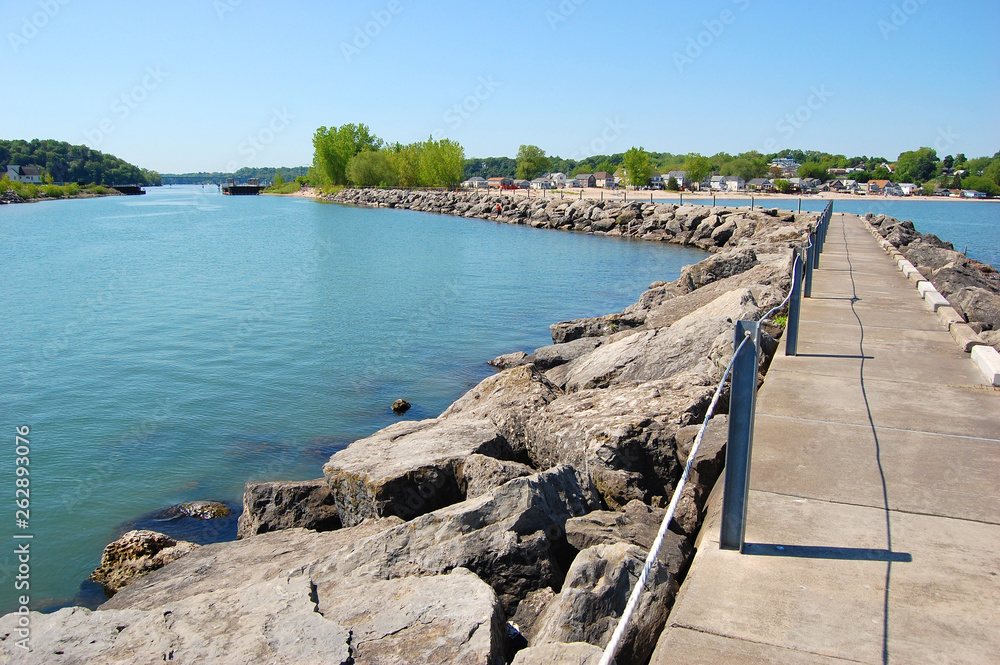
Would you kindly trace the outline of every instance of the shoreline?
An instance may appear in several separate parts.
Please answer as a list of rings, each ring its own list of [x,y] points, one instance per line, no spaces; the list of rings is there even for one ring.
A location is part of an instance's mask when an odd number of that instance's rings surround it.
[[[489,189],[466,190],[460,189],[456,192],[452,190],[375,188],[355,189],[345,187],[342,191],[406,191],[436,193],[451,191],[455,193],[472,193],[487,196],[503,195],[515,198],[551,200],[562,194],[559,200],[571,201],[582,198],[586,200],[602,200],[609,201],[648,202],[651,193],[654,203],[677,203],[680,199],[679,193],[662,190],[608,190],[600,188],[592,188],[565,190],[507,190]],[[855,195],[825,192],[818,194],[803,195],[771,193],[729,192],[683,192],[683,201],[711,201],[713,197],[726,201],[755,199],[755,204],[767,201],[827,201],[918,202],[993,203],[1000,203],[1000,198],[980,199],[918,195],[901,197],[878,195]],[[322,195],[311,185],[296,192],[284,194],[261,192],[266,195],[318,199],[326,199],[334,195]]]

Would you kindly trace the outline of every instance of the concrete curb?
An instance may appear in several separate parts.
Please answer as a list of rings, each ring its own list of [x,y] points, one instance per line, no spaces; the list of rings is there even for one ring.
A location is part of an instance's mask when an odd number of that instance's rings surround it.
[[[943,325],[947,327],[953,339],[964,352],[971,354],[971,358],[992,386],[1000,386],[1000,355],[995,348],[989,345],[966,323],[964,319],[930,281],[920,274],[916,267],[899,250],[880,234],[876,228],[863,216],[859,216],[865,226],[891,259],[894,260],[905,277],[914,284],[921,296],[931,307]]]
[[[985,345],[977,345],[971,351],[971,357],[976,364],[993,386],[1000,386],[1000,355],[995,348]]]

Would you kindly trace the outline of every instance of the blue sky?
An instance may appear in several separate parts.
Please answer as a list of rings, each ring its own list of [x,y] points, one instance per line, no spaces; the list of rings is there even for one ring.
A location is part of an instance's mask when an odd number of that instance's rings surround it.
[[[520,143],[531,143],[564,158],[623,151],[634,145],[665,152],[770,151],[788,147],[893,157],[925,144],[944,154],[991,155],[1000,149],[1000,6],[981,0],[875,0],[814,3],[754,0],[649,3],[584,0],[497,3],[364,0],[349,2],[234,0],[113,1],[37,0],[0,5],[5,103],[0,106],[0,138],[53,138],[91,146],[160,172],[227,170],[240,166],[301,165],[311,162],[311,136],[316,127],[363,121],[382,138],[407,142],[443,135],[461,142],[468,156],[514,156]]]

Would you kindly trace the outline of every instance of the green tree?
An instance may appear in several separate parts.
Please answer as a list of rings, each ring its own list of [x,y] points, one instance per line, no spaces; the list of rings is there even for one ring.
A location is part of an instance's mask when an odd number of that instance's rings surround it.
[[[365,124],[346,124],[336,128],[319,127],[313,136],[314,154],[314,170],[324,180],[323,184],[334,185],[342,185],[347,183],[346,168],[350,159],[362,151],[379,149],[382,145],[382,141],[372,133]]]
[[[783,179],[778,179],[774,181],[775,188],[781,193],[787,193],[791,191],[792,185],[790,181]]]
[[[820,162],[803,162],[798,170],[798,176],[804,178],[816,178],[825,181],[830,180],[831,177],[826,167],[824,167]]]
[[[920,149],[901,153],[897,161],[896,171],[897,177],[901,182],[908,182],[923,183],[933,178],[937,172],[938,158],[935,149],[924,147]]]
[[[274,176],[271,181],[271,185],[274,187],[279,187],[285,184],[286,181],[284,179],[281,175],[280,170],[276,170]]]
[[[995,196],[1000,195],[1000,186],[991,180],[983,176],[967,176],[961,183],[961,188],[974,190],[986,193],[991,196]]]
[[[687,171],[687,177],[689,182],[697,183],[700,182],[712,172],[712,163],[710,159],[695,153],[690,153],[685,160],[683,170]]]
[[[594,168],[594,173],[601,172],[605,172],[613,174],[617,168],[615,166],[610,160],[606,159],[598,163]]]
[[[666,184],[666,189],[669,191],[679,191],[680,187],[678,181],[674,176],[670,176]]]
[[[652,166],[649,153],[644,150],[641,146],[637,148],[633,146],[625,154],[623,160],[623,166],[626,172],[629,184],[634,188],[644,187],[648,185],[652,174]]]
[[[954,157],[951,155],[947,155],[942,162],[942,166],[947,169],[950,169],[954,167],[955,161]]]
[[[949,185],[949,189],[962,189],[963,183],[961,177],[956,174],[951,181]],[[975,176],[967,176],[970,177],[977,177]]]
[[[384,150],[371,151],[367,150],[359,153],[351,158],[346,168],[345,173],[348,181],[357,186],[394,186],[398,184],[398,175],[389,152]]]
[[[520,145],[516,159],[517,164],[516,173],[516,177],[520,179],[531,180],[540,176],[550,168],[550,160],[546,156],[544,150],[534,145]]]
[[[429,137],[427,141],[420,145],[419,152],[419,171],[421,183],[426,186],[444,186],[453,185],[461,181],[464,175],[465,160],[464,151],[458,143],[447,139],[443,139],[436,141]]]

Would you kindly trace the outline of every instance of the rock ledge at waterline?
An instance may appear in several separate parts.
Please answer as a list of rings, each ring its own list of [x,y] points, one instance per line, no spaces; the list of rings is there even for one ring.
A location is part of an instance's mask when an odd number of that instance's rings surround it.
[[[552,325],[554,345],[494,362],[503,369],[469,391],[437,418],[397,423],[336,453],[323,468],[323,480],[248,484],[239,541],[203,546],[129,584],[96,612],[71,607],[49,615],[31,614],[35,651],[26,657],[10,641],[18,617],[0,618],[0,662],[47,663],[56,649],[62,663],[249,662],[397,663],[412,658],[435,663],[508,663],[519,648],[532,647],[523,654],[564,654],[570,663],[604,646],[635,583],[651,536],[684,466],[695,433],[731,354],[734,320],[759,318],[787,294],[792,245],[801,244],[816,215],[659,204],[551,200],[515,201],[506,197],[432,192],[341,191],[335,201],[493,218],[499,202],[502,221],[695,245],[714,253],[672,282],[658,282],[621,313]],[[726,424],[723,416],[712,420],[667,544],[651,577],[643,611],[626,633],[618,662],[639,664],[648,658],[690,560],[705,501],[720,471]],[[774,351],[780,328],[765,325],[763,370]]]

